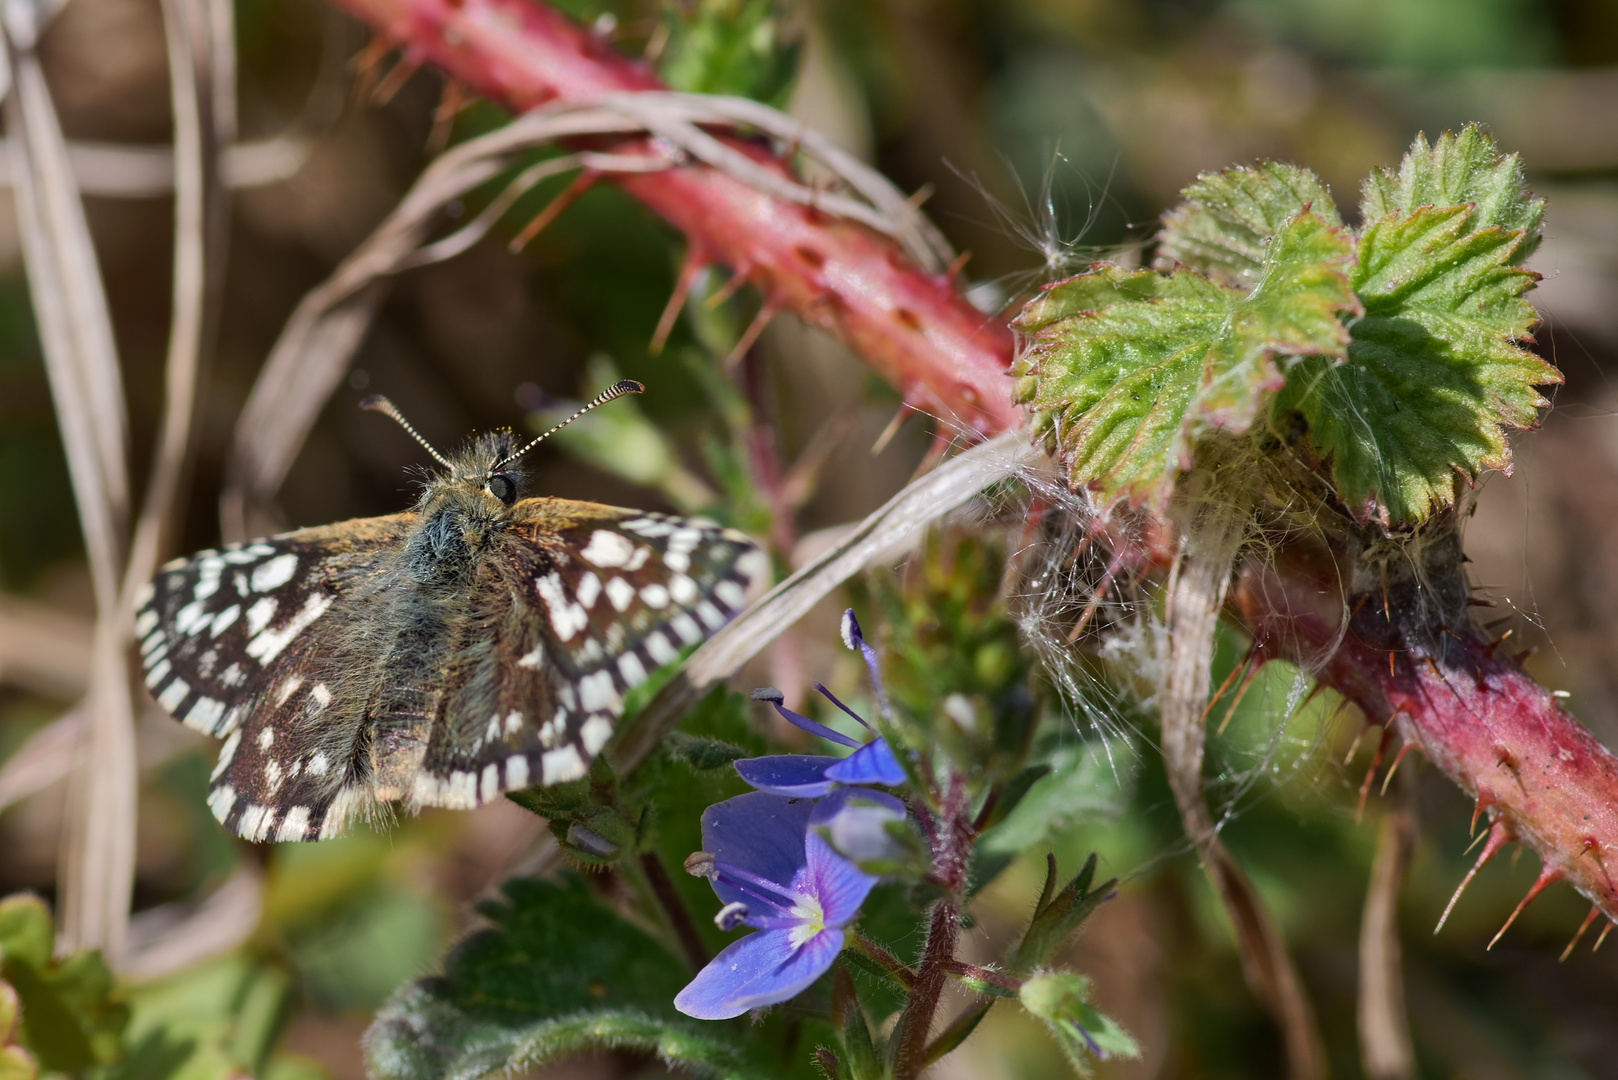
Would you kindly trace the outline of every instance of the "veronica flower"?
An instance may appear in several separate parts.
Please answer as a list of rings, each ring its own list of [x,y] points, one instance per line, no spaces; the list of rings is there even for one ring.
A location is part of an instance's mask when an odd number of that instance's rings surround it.
[[[758,790],[784,796],[815,798],[829,793],[837,785],[899,785],[905,781],[905,774],[886,741],[878,736],[866,744],[785,707],[783,694],[772,687],[754,690],[753,699],[769,702],[784,719],[801,729],[855,751],[843,758],[820,755],[778,755],[737,761],[734,766],[745,781]],[[852,609],[844,612],[841,635],[850,649],[862,652],[871,674],[880,710],[885,716],[888,711],[874,651],[864,640]],[[872,726],[817,681],[813,688],[870,732]]]
[[[715,921],[725,930],[744,925],[757,930],[726,947],[676,996],[675,1005],[682,1013],[701,1019],[725,1019],[796,996],[827,971],[844,945],[844,932],[877,880],[837,854],[816,830],[819,806],[809,801],[755,791],[709,807],[702,816],[703,851],[687,862],[688,869],[707,877],[724,905]]]

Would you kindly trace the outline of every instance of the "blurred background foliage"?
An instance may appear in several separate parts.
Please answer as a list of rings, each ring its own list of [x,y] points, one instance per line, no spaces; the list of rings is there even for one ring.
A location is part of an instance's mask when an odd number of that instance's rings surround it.
[[[1618,364],[1618,7],[1609,0],[787,0],[774,4],[730,0],[568,0],[628,52],[651,51],[677,87],[756,96],[788,108],[914,191],[970,262],[975,297],[991,307],[1098,256],[1129,258],[1196,172],[1267,156],[1314,168],[1347,206],[1370,167],[1395,161],[1413,134],[1483,120],[1549,200],[1547,239],[1531,264],[1541,272],[1539,348],[1568,375],[1546,430],[1518,440],[1518,476],[1487,481],[1466,537],[1477,581],[1536,654],[1528,663],[1608,745],[1618,744]],[[647,396],[611,407],[531,457],[534,491],[658,509],[704,509],[770,538],[784,563],[799,563],[902,485],[930,453],[931,428],[915,416],[884,440],[898,397],[831,341],[779,319],[732,373],[718,368],[758,303],[708,274],[659,356],[648,349],[682,254],[677,235],[613,189],[596,187],[517,254],[494,237],[454,261],[404,275],[280,493],[288,526],[391,512],[405,504],[421,454],[402,431],[354,408],[364,394],[384,391],[439,445],[480,427],[537,424],[621,374],[647,382]],[[1428,932],[1467,865],[1469,804],[1417,760],[1355,820],[1368,746],[1346,765],[1359,723],[1275,663],[1265,668],[1210,746],[1211,796],[1229,818],[1225,834],[1295,948],[1339,1077],[1361,1076],[1354,1028],[1357,930],[1379,817],[1402,805],[1417,814],[1421,838],[1400,900],[1410,1021],[1424,1077],[1618,1077],[1618,948],[1556,962],[1584,907],[1568,890],[1550,889],[1491,952],[1483,948],[1536,869],[1500,859],[1481,874],[1439,937]],[[502,878],[555,864],[543,823],[511,804],[423,817],[323,845],[252,847],[223,836],[201,801],[215,749],[147,706],[140,718],[141,793],[135,936],[155,935],[228,879],[261,891],[256,927],[234,953],[124,992],[125,1075],[172,1076],[178,1062],[220,1061],[276,1079],[362,1076],[359,1035],[390,990],[432,967]],[[1144,1059],[1105,1067],[1116,1077],[1280,1076],[1280,1046],[1243,984],[1230,933],[1183,837],[1144,715],[1119,705],[1098,660],[1094,700],[1051,710],[1037,753],[1057,770],[1000,829],[1009,869],[983,892],[969,941],[994,957],[1021,925],[1051,845],[1070,874],[1092,849],[1123,883],[1073,947],[1072,965],[1094,977],[1096,1002],[1140,1038]],[[362,30],[313,0],[238,0],[243,136],[307,132],[308,160],[291,180],[236,192],[222,334],[208,380],[181,552],[215,543],[222,460],[245,392],[290,311],[386,214],[429,158],[440,80],[418,73],[386,105],[346,104]],[[92,606],[72,498],[31,318],[12,215],[0,210],[0,762],[81,693]],[[868,626],[900,643],[890,672],[900,699],[994,709],[1028,687],[1009,623],[987,608],[1001,570],[994,548],[953,541],[855,590]],[[69,138],[154,144],[169,137],[163,31],[155,0],[70,0],[41,48]],[[172,232],[168,199],[87,199],[125,368],[136,463],[150,455],[161,402]],[[0,892],[54,893],[63,803],[58,783],[0,812]],[[837,603],[813,615],[741,680],[779,685],[793,702],[816,676],[860,699],[859,667],[830,644]],[[938,1076],[1065,1076],[1059,1052],[1031,1023],[1003,1010]],[[650,1076],[644,1059],[607,1056],[549,1070],[548,1076]],[[497,126],[503,115],[480,103],[455,118],[454,140]],[[970,655],[938,656],[936,627],[967,627]],[[160,1045],[161,1017],[187,1017],[184,1046]],[[664,845],[694,847],[694,811]],[[1240,662],[1243,643],[1230,638],[1217,679]],[[551,185],[523,202],[530,215],[559,189]],[[746,722],[782,737],[756,705]]]

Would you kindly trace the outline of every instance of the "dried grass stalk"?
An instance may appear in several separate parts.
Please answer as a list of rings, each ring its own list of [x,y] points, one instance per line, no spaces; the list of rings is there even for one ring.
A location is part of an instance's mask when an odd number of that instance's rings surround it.
[[[34,49],[42,9],[15,3],[4,8],[6,54],[12,87],[3,112],[18,164],[14,177],[20,237],[48,375],[66,451],[98,606],[87,697],[88,737],[72,786],[61,876],[61,920],[64,946],[99,946],[116,956],[123,937],[133,879],[136,781],[133,722],[124,650],[126,621],[119,590],[128,503],[124,398],[106,300],[80,198],[57,117]]]

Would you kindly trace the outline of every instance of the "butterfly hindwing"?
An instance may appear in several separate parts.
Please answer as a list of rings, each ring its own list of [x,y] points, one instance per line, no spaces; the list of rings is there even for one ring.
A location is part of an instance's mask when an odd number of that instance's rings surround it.
[[[249,839],[309,839],[339,831],[350,807],[327,821],[332,804],[367,802],[369,785],[358,754],[366,739],[361,714],[331,704],[345,667],[343,646],[354,623],[368,618],[368,600],[415,523],[415,515],[403,514],[306,530],[179,559],[162,568],[142,602],[136,620],[146,685],[160,705],[188,725],[225,740],[210,782],[209,804],[222,824]]]
[[[476,629],[467,635],[449,669],[464,677],[446,690],[416,782],[415,805],[476,806],[512,789],[578,779],[610,736],[621,713],[624,693],[731,620],[768,567],[765,556],[743,535],[706,521],[551,499],[533,499],[516,507],[520,520],[501,553],[475,587]]]

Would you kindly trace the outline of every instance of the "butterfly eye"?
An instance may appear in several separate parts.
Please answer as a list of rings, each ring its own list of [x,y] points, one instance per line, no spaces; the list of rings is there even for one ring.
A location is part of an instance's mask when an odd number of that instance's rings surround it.
[[[512,505],[516,496],[516,485],[512,478],[504,474],[497,473],[489,478],[486,483],[486,489],[506,506]]]

